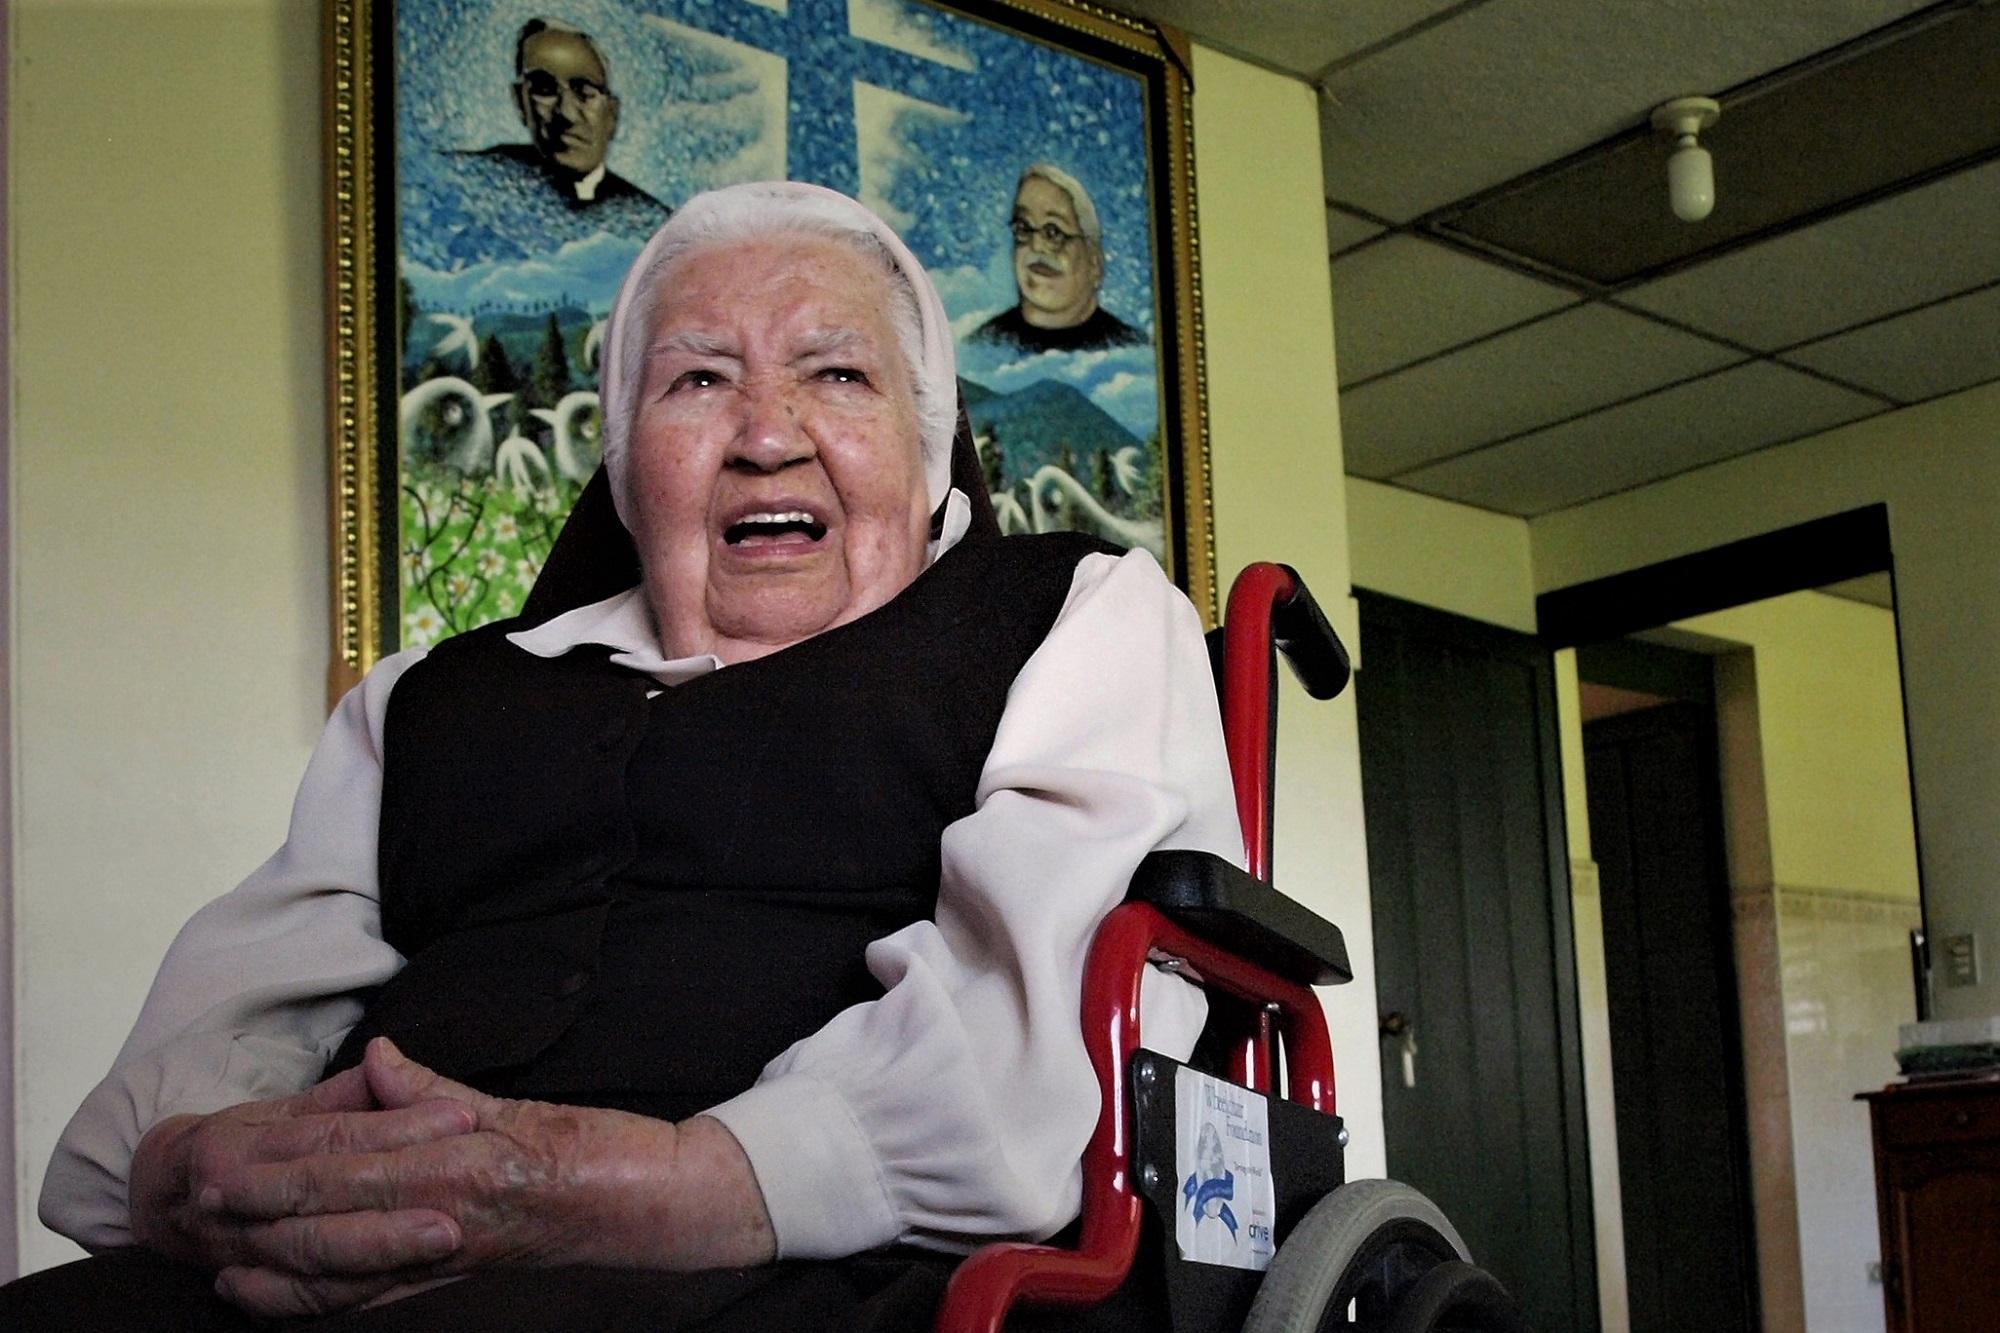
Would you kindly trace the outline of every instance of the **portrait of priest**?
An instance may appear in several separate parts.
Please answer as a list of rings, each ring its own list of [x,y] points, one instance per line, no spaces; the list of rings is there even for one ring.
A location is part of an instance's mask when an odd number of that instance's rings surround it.
[[[513,39],[513,75],[506,100],[528,136],[528,142],[507,141],[429,153],[400,185],[402,209],[430,219],[447,234],[427,238],[443,251],[419,251],[430,263],[485,262],[500,256],[543,255],[563,245],[609,234],[641,242],[668,218],[670,209],[648,191],[611,169],[609,157],[620,126],[622,103],[614,87],[610,60],[595,37],[561,20],[537,16],[520,25]]]

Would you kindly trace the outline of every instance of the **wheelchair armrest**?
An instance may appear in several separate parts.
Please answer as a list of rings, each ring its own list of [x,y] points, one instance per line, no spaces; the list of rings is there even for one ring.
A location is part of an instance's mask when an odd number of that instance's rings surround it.
[[[1160,850],[1147,854],[1136,871],[1126,899],[1151,905],[1177,923],[1291,982],[1306,985],[1342,984],[1353,979],[1342,933],[1337,926],[1215,854],[1190,850]]]

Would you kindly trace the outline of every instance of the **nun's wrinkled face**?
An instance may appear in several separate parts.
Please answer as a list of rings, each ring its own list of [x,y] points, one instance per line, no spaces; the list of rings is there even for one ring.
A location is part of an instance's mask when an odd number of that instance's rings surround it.
[[[836,238],[781,235],[701,246],[676,260],[661,274],[631,430],[628,493],[650,604],[668,656],[713,653],[726,662],[756,658],[858,617],[893,598],[922,571],[929,517],[912,378],[893,325],[893,282],[877,263]]]

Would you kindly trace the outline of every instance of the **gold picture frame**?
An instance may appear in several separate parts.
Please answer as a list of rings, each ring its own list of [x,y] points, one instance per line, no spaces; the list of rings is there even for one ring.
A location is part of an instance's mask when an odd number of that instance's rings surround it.
[[[1013,522],[1086,527],[1119,503],[1136,517],[1111,533],[1139,532],[1142,543],[1157,539],[1162,562],[1212,625],[1216,609],[1198,235],[1193,203],[1192,88],[1188,47],[1179,33],[1076,0],[849,0],[848,34],[820,32],[797,40],[788,58],[809,74],[832,66],[811,65],[814,52],[835,51],[845,36],[861,41],[858,24],[891,22],[896,31],[870,35],[864,52],[887,70],[917,69],[910,83],[885,90],[874,83],[895,83],[872,68],[852,83],[857,107],[865,95],[899,115],[916,114],[918,129],[933,136],[959,134],[965,139],[949,157],[952,171],[977,171],[985,185],[976,220],[990,218],[991,254],[981,251],[988,230],[961,228],[958,261],[934,259],[913,236],[913,247],[935,271],[948,270],[947,305],[961,338],[961,359],[984,356],[991,384],[962,373],[969,405],[978,394],[1001,393],[1004,401],[972,407],[975,427],[994,464],[1004,506],[1020,512]],[[412,490],[404,447],[410,405],[403,383],[427,372],[472,388],[480,319],[521,321],[518,310],[491,302],[466,314],[415,315],[444,322],[453,352],[465,360],[442,365],[435,355],[420,369],[411,368],[419,347],[436,329],[426,324],[426,339],[412,339],[412,271],[439,291],[484,273],[477,258],[455,253],[440,260],[439,235],[457,246],[467,232],[437,223],[433,236],[406,206],[429,172],[496,165],[483,160],[503,151],[526,158],[529,145],[478,146],[496,136],[509,72],[519,78],[522,15],[541,10],[558,18],[576,10],[609,33],[632,32],[665,45],[636,53],[624,48],[604,61],[613,78],[671,80],[684,65],[702,78],[700,62],[675,64],[676,43],[700,43],[677,17],[688,0],[498,0],[325,0],[324,79],[328,304],[331,324],[328,353],[333,642],[328,685],[334,695],[350,687],[381,657],[416,640],[404,601],[406,579],[436,577],[441,566],[404,531]],[[1000,275],[1014,273],[1012,250],[1033,250],[1033,233],[1010,244],[1005,236],[1007,198],[1026,159],[1056,158],[1066,144],[1071,157],[1095,152],[1102,177],[1124,181],[1095,207],[1105,217],[1097,252],[1098,278],[1106,293],[1124,293],[1131,337],[1122,349],[1055,354],[1003,352],[967,352],[1000,319],[978,320],[993,308]],[[1117,419],[1132,438],[1147,419],[1146,355],[1150,354],[1152,434],[1145,437],[1143,453],[1105,443],[1087,444],[1082,455],[1065,445],[1060,459],[1049,461],[1046,424],[1032,445],[1019,443],[1022,422],[1050,422],[1055,417],[1024,418],[1019,383],[1053,398],[1065,384],[1094,405],[1128,413]],[[622,159],[615,143],[605,164],[641,181],[635,192],[642,199],[686,197],[678,189],[704,188],[699,171],[718,169],[665,161],[656,143],[680,136],[670,86],[642,103],[668,107],[655,131],[656,152],[645,158],[638,147]],[[547,450],[537,432],[558,428],[548,408],[528,408],[526,393],[508,407],[516,436]],[[780,120],[777,153],[795,178],[812,179],[843,174],[836,155],[828,172],[815,173],[807,154],[787,149],[792,124]],[[1050,489],[1047,509],[1041,502],[1043,477],[1062,468],[1095,473],[1093,486],[1072,479],[1065,495]],[[867,197],[868,154],[853,146],[850,178],[823,181]],[[711,65],[740,49],[747,61],[761,58],[754,41],[716,38],[713,50],[696,50]],[[442,41],[455,42],[456,60],[434,57],[398,68],[399,43],[430,52]],[[970,72],[959,84],[965,109],[942,105],[935,87]],[[956,201],[965,192],[940,175],[923,199]],[[639,140],[646,130],[630,130],[639,97],[623,97],[625,125],[614,132]],[[608,291],[573,299],[583,319],[610,300]],[[1061,125],[1036,98],[1066,98],[1072,114]],[[482,603],[489,619],[515,602],[511,593]],[[783,7],[754,6],[745,21],[765,22]],[[567,346],[588,353],[588,341],[573,328],[563,335]],[[1004,163],[989,151],[996,134],[1010,144]],[[943,65],[945,73],[911,63],[911,52]],[[857,111],[848,143],[860,145],[863,118]],[[532,558],[513,560],[521,580],[531,577]],[[501,330],[499,363],[508,364],[505,339],[526,336]],[[997,71],[1031,69],[1045,85]],[[896,178],[898,190],[926,180],[920,173]],[[418,141],[427,133],[445,134],[443,149]],[[486,88],[483,105],[465,96],[465,87]],[[1014,478],[1004,470],[1038,467],[1032,478]],[[558,316],[547,315],[547,338],[558,338]],[[921,207],[911,214],[919,231],[928,225]],[[480,558],[497,571],[504,563],[482,552]],[[468,68],[488,70],[489,79],[472,79]],[[785,98],[785,73],[778,74],[778,100]],[[450,138],[452,124],[477,125]],[[413,597],[429,596],[428,585],[414,585]],[[1014,412],[1002,431],[1001,405]],[[1106,374],[1123,356],[1129,369]],[[1093,140],[1089,121],[1102,114]],[[519,119],[527,123],[529,111],[522,100]],[[991,424],[980,426],[985,409],[992,412]],[[1078,423],[1079,438],[1089,438],[1089,428]],[[1036,135],[1051,139],[1051,147],[1039,146]],[[953,65],[953,52],[972,52]],[[1092,209],[1087,202],[1075,206],[1079,215]],[[452,622],[441,633],[469,627]],[[988,143],[987,157],[971,150]],[[609,48],[608,38],[586,38]],[[709,4],[704,15],[725,8]],[[797,99],[801,73],[790,96]]]

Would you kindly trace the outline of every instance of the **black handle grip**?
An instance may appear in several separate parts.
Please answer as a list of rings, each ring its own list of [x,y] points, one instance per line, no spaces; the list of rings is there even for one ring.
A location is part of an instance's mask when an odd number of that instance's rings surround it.
[[[1285,565],[1296,588],[1291,598],[1273,607],[1272,630],[1277,649],[1285,656],[1297,679],[1311,697],[1325,701],[1339,695],[1351,678],[1351,664],[1346,650],[1297,571]]]

